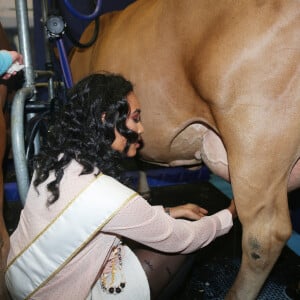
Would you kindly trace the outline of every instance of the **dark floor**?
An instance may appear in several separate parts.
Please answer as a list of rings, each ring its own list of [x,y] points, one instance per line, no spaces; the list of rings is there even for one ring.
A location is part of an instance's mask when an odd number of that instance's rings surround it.
[[[237,219],[230,233],[217,239],[208,246],[198,251],[191,261],[191,268],[186,268],[178,277],[173,286],[169,287],[160,300],[213,300],[224,299],[225,294],[232,284],[240,266],[241,252],[241,225]],[[154,187],[151,188],[151,205],[162,204],[165,206],[172,206],[189,202],[193,202],[208,209],[210,214],[227,207],[230,201],[225,195],[206,180],[187,184],[183,184]],[[300,279],[300,258],[292,252],[289,248],[285,247],[279,259],[264,286],[258,299],[261,300],[267,300],[276,299],[280,300],[297,299],[287,297],[285,293],[285,288],[290,284],[296,282],[296,279]],[[5,217],[10,233],[13,231],[17,224],[21,207],[19,201],[9,201],[5,203]],[[299,197],[299,194],[294,194],[291,205],[295,205],[294,200]],[[12,189],[15,189],[15,183],[12,183]]]

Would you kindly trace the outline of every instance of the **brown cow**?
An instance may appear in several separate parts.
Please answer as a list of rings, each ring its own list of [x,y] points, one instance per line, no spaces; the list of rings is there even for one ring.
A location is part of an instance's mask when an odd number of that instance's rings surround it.
[[[201,159],[217,173],[229,179],[229,173],[240,221],[243,225],[242,262],[238,275],[226,299],[255,299],[292,231],[291,227],[287,199],[287,189],[297,187],[300,182],[300,166],[296,164],[300,154],[300,0],[221,0],[217,1],[201,0],[139,0],[122,11],[107,14],[101,17],[100,35],[96,43],[89,49],[75,51],[71,61],[72,72],[75,81],[92,72],[106,70],[123,74],[135,84],[135,90],[142,106],[145,131],[144,138],[145,146],[142,152],[145,159],[168,165],[193,164]],[[93,31],[93,26],[89,26],[83,35],[81,41],[88,41]]]

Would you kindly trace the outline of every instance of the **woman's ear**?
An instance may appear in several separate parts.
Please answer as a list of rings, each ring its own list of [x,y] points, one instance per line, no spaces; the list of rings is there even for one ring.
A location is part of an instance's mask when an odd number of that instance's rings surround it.
[[[101,118],[102,123],[104,123],[105,122],[106,114],[107,113],[102,113]]]

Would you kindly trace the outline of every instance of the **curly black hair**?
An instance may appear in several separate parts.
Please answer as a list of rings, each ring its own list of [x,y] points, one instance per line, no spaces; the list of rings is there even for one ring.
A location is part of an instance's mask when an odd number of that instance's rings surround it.
[[[40,153],[34,157],[33,163],[36,174],[33,184],[36,187],[47,179],[53,170],[56,179],[47,184],[47,188],[52,194],[48,200],[48,205],[54,203],[59,197],[59,188],[60,182],[64,174],[64,168],[74,159],[83,166],[81,174],[90,174],[97,168],[103,173],[122,181],[122,170],[121,163],[128,150],[130,143],[135,143],[138,139],[138,134],[128,129],[126,125],[126,120],[129,113],[129,107],[126,97],[133,89],[133,84],[120,75],[108,73],[100,73],[90,75],[83,79],[67,92],[67,103],[61,107],[54,122],[49,127],[47,137],[44,144],[41,148]],[[110,148],[115,138],[115,129],[128,140],[123,154]]]

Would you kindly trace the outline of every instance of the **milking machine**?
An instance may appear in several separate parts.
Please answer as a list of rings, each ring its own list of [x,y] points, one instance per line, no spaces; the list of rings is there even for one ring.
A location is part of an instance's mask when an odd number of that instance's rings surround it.
[[[58,94],[64,95],[66,89],[72,87],[73,83],[63,39],[64,34],[67,34],[72,43],[78,47],[90,47],[97,37],[98,31],[98,21],[95,22],[95,32],[93,38],[88,43],[84,44],[79,43],[72,35],[63,17],[59,14],[57,10],[53,14],[53,2],[45,0],[36,1],[35,5],[39,4],[40,18],[39,23],[34,26],[40,26],[43,33],[39,46],[35,54],[39,56],[39,51],[43,50],[45,58],[45,69],[39,70],[34,69],[32,57],[33,54],[30,36],[27,0],[15,0],[16,13],[19,43],[19,47],[24,59],[24,84],[16,93],[13,100],[11,110],[11,132],[12,148],[15,171],[18,191],[22,205],[24,205],[32,174],[29,164],[32,156],[39,152],[41,139],[44,137],[46,128],[45,123],[53,111],[56,101],[60,101],[64,96],[58,97]],[[89,21],[96,20],[100,13],[102,1],[97,0],[93,13],[85,15],[76,10],[68,0],[64,0],[65,7],[74,15],[82,20]],[[53,55],[54,43],[58,52],[58,59]],[[57,64],[57,59],[59,62],[56,69]]]

